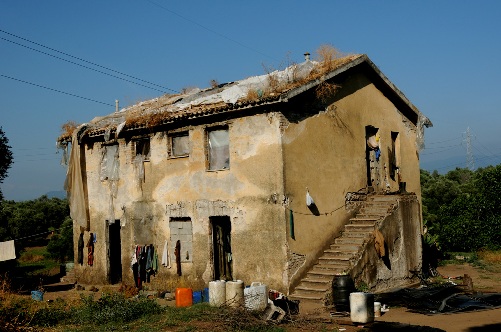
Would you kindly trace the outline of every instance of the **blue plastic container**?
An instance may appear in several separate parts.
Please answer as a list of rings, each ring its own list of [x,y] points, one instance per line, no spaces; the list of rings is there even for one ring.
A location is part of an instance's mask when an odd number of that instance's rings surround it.
[[[202,301],[205,302],[209,302],[209,288],[204,288],[203,290],[202,297]]]
[[[43,301],[43,292],[39,291],[31,291],[31,296],[33,300],[38,301]]]
[[[193,291],[193,304],[201,303],[202,301],[202,291]]]

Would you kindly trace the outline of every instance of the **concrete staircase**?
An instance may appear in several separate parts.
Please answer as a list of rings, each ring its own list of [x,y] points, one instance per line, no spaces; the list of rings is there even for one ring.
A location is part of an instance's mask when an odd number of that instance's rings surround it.
[[[357,215],[353,218],[344,226],[344,230],[341,236],[335,239],[328,249],[324,250],[323,254],[319,257],[317,262],[308,272],[306,276],[299,284],[289,298],[302,301],[315,302],[321,307],[327,294],[331,289],[333,280],[336,275],[344,273],[349,273],[357,259],[362,253],[365,247],[365,243],[372,237],[373,232],[379,225],[393,210],[397,203],[397,196],[389,195],[369,195],[361,207]]]
[[[60,278],[60,282],[63,283],[75,284],[77,283],[77,279],[76,278],[74,269],[70,269],[72,270],[67,271],[65,276],[64,276]]]

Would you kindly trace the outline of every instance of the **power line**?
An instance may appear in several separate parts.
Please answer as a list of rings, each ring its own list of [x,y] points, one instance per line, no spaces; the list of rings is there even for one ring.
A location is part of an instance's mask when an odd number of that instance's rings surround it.
[[[442,141],[434,142],[426,142],[426,146],[427,145],[439,144],[447,142],[456,141],[462,139],[462,137],[457,137],[455,138]]]
[[[471,141],[471,134],[470,129],[468,126],[467,129],[465,133],[466,137],[465,138],[467,154],[467,165],[470,170],[473,171],[475,170],[475,164],[472,150]]]
[[[20,82],[34,86],[46,89],[52,91],[82,99],[90,101],[108,106],[115,107],[115,105],[99,101],[89,98],[70,93],[55,89],[41,85],[34,83],[33,83],[2,74],[0,74],[0,76],[6,78]]]
[[[275,58],[250,47],[238,41],[218,32],[203,25],[191,19],[169,9],[153,1],[149,0],[147,0],[147,1],[156,6],[175,15],[184,20],[194,24],[216,35],[234,43],[240,46],[259,54],[274,60],[277,61],[279,60]]]
[[[131,83],[144,87],[164,93],[163,92],[165,91],[159,89],[147,86],[143,84],[132,81],[115,75],[98,70],[66,59],[47,53],[16,42],[0,37],[3,40],[17,45],[28,49],[54,58],[86,69],[90,70],[115,78]]]
[[[6,34],[17,38],[33,44],[64,55],[75,59],[109,71],[122,75],[136,80],[142,82],[165,89],[161,91],[168,90],[176,93],[180,93],[178,91],[144,80],[131,75],[126,74],[108,67],[100,65],[82,58],[78,57],[72,55],[44,45],[30,40],[19,36],[1,29],[0,31]],[[29,48],[29,47],[25,46],[19,43],[18,45]],[[139,83],[134,82],[132,83],[140,85]],[[35,49],[33,49],[39,52],[44,53]],[[7,40],[11,42],[13,41]],[[154,88],[148,87],[152,89]],[[68,60],[63,60],[66,61]]]

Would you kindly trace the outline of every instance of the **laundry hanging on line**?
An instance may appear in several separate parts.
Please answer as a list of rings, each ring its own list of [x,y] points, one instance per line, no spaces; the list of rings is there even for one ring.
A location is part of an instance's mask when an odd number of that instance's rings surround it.
[[[9,260],[16,259],[15,246],[14,240],[12,240],[8,241],[0,242],[0,262]]]

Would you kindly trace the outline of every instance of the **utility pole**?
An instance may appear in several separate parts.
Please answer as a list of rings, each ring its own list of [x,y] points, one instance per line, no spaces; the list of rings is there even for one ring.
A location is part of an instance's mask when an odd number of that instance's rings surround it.
[[[466,147],[466,152],[467,156],[466,165],[469,170],[473,171],[475,170],[475,166],[472,149],[471,140],[471,134],[470,129],[468,126],[465,135],[467,136],[465,137]]]

